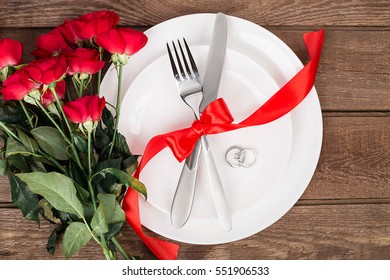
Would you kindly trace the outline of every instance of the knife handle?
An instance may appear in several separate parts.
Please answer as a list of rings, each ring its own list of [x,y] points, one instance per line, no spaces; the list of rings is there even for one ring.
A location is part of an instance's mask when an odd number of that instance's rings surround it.
[[[193,203],[194,196],[196,183],[196,179],[198,168],[198,162],[200,154],[201,148],[201,144],[200,140],[198,140],[192,153],[186,160],[181,173],[175,193],[172,204],[171,209],[171,221],[172,225],[176,228],[180,228],[184,226],[188,219],[190,215]]]
[[[202,136],[200,140],[202,147],[202,153],[206,165],[206,169],[208,172],[207,176],[209,183],[210,191],[211,191],[218,219],[225,231],[230,231],[232,228],[232,222],[230,210],[227,202],[225,194],[219,174],[215,164],[215,161],[211,151],[210,146],[206,137]]]

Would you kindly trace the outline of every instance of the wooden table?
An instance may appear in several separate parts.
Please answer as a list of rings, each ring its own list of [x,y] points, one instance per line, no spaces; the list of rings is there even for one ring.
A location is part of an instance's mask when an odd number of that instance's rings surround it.
[[[301,36],[305,31],[314,31],[321,27],[325,28],[325,42],[316,84],[323,112],[324,130],[323,145],[319,163],[311,183],[302,197],[288,213],[272,226],[249,238],[228,244],[204,246],[181,244],[179,259],[390,259],[390,2],[386,0],[371,1],[367,0],[341,1],[332,0],[264,1],[249,0],[223,1],[200,0],[196,1],[146,1],[89,1],[86,6],[74,0],[66,1],[6,1],[2,0],[0,12],[0,38],[8,37],[22,41],[25,47],[24,56],[26,61],[30,60],[36,38],[67,19],[75,18],[87,12],[99,9],[113,9],[121,15],[121,25],[134,27],[142,30],[176,16],[202,12],[222,12],[249,20],[265,27],[286,42],[305,64],[309,60]],[[39,228],[34,222],[26,221],[11,202],[8,179],[3,176],[0,180],[0,259],[63,259],[63,254],[60,248],[53,257],[46,252],[46,240],[53,227],[44,220]],[[129,227],[125,226],[120,239],[128,251],[145,259],[155,258]],[[91,242],[74,257],[79,260],[101,258],[100,249]]]

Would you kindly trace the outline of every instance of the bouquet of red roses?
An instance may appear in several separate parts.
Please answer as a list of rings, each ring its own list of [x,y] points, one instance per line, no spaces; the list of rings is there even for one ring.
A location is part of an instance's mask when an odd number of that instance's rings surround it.
[[[141,32],[128,28],[116,27],[120,17],[113,11],[99,11],[86,14],[76,19],[68,20],[48,33],[39,37],[36,42],[36,49],[31,53],[38,59],[21,64],[22,46],[20,42],[6,38],[0,40],[0,135],[3,141],[0,162],[0,173],[9,177],[13,202],[22,212],[26,219],[40,222],[40,216],[57,226],[49,237],[47,247],[49,253],[54,254],[57,237],[63,234],[62,245],[65,257],[69,258],[93,238],[99,246],[107,259],[117,259],[117,249],[127,259],[132,258],[123,249],[115,238],[125,221],[125,215],[120,202],[129,186],[146,197],[146,187],[131,175],[137,167],[137,157],[131,153],[124,137],[118,132],[122,71],[129,58],[143,47],[147,42],[147,37]],[[106,104],[104,97],[100,97],[100,85],[106,54],[111,54],[109,59],[118,73],[118,95],[116,104]]]

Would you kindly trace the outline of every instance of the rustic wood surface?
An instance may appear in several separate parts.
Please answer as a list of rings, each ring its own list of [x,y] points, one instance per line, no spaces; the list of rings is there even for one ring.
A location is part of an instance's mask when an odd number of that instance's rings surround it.
[[[181,244],[178,259],[390,259],[390,2],[386,0],[373,1],[365,0],[344,1],[326,0],[312,1],[308,0],[258,1],[253,0],[233,1],[164,1],[111,1],[107,0],[90,1],[85,5],[80,5],[80,1],[28,1],[0,1],[0,38],[6,37],[21,40],[25,47],[25,60],[31,59],[30,53],[34,48],[35,39],[66,19],[78,17],[83,13],[99,9],[113,9],[121,15],[121,24],[144,30],[165,20],[181,15],[203,12],[221,12],[249,20],[265,27],[285,41],[303,62],[308,62],[308,57],[301,37],[302,33],[323,27],[325,31],[325,43],[319,69],[316,85],[323,111],[324,129],[323,147],[318,165],[312,181],[303,196],[291,210],[277,222],[263,231],[249,238],[228,244],[204,246]],[[39,228],[35,223],[26,221],[11,202],[9,184],[5,177],[0,177],[0,259],[64,259],[60,248],[53,257],[46,252],[46,240],[53,226],[43,221]],[[155,259],[129,227],[125,226],[120,239],[128,251],[145,259]],[[73,258],[78,259],[98,259],[102,257],[99,249],[91,242]]]

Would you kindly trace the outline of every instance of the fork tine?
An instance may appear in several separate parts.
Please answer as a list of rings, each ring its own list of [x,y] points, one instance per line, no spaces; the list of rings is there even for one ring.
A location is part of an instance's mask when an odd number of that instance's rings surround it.
[[[175,78],[177,79],[175,80],[180,80],[179,73],[178,73],[176,65],[174,60],[173,57],[171,50],[168,43],[166,43],[168,53],[171,65],[172,70]]]
[[[172,43],[176,57],[176,58],[179,68],[181,74],[183,79],[187,78],[186,77],[182,64],[181,60],[176,47],[175,43],[172,40]],[[186,59],[184,58],[183,58],[184,60]]]
[[[190,69],[185,55],[181,44],[179,40],[177,40],[178,42],[179,47],[181,54],[182,57],[184,62],[185,69],[187,73],[188,77],[192,77],[191,69]],[[185,40],[184,37],[183,40]]]
[[[191,53],[190,49],[184,37],[183,39],[185,46],[190,62],[192,69],[196,77],[199,77],[199,72],[193,57]]]

